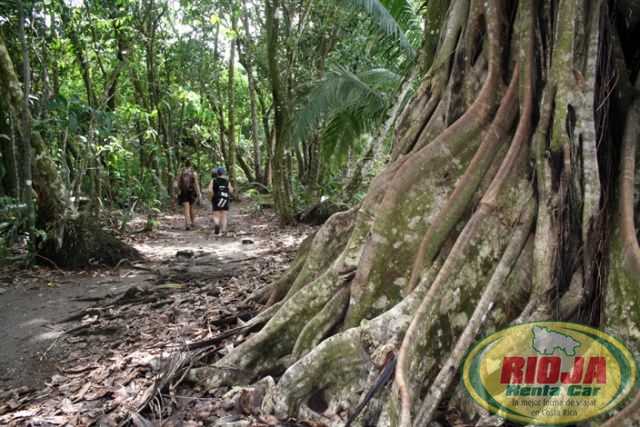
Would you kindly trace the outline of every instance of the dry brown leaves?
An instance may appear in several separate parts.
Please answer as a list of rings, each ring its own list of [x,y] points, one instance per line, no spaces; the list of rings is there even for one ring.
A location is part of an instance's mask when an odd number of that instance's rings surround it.
[[[280,229],[265,219],[247,215],[235,221],[244,227],[236,227],[235,236],[224,240],[216,239],[206,225],[187,236],[184,245],[178,241],[186,235],[180,228],[179,217],[146,236],[134,234],[141,247],[162,249],[145,251],[150,260],[142,264],[100,273],[128,282],[126,291],[98,300],[89,308],[69,316],[62,325],[65,332],[59,339],[68,350],[65,358],[57,361],[58,371],[41,390],[23,387],[0,392],[0,424],[23,425],[115,426],[119,425],[158,426],[220,425],[234,421],[244,425],[276,425],[278,420],[258,415],[262,392],[261,386],[244,389],[207,391],[182,379],[190,365],[213,362],[229,351],[245,338],[243,324],[262,308],[248,298],[254,291],[268,285],[289,265],[302,238],[313,231],[309,228]]]

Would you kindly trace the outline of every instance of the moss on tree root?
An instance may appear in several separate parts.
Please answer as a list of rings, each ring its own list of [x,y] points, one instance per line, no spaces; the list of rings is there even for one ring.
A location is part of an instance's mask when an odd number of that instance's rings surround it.
[[[115,266],[125,260],[133,261],[142,259],[138,251],[122,242],[117,237],[101,228],[95,219],[85,214],[80,214],[76,218],[67,219],[59,248],[53,239],[47,240],[39,252],[39,259],[43,264],[52,263],[57,267],[71,269],[80,269],[98,266]]]
[[[457,405],[465,422],[476,423],[480,415],[461,399],[453,373],[440,374],[443,366],[454,366],[475,335],[519,321],[545,319],[580,321],[617,332],[637,354],[640,314],[633,299],[640,257],[633,217],[634,193],[631,187],[618,188],[619,181],[604,174],[623,169],[628,182],[638,167],[629,165],[634,154],[623,152],[621,135],[612,127],[611,112],[628,114],[628,104],[612,109],[614,86],[629,78],[623,70],[640,68],[612,33],[619,23],[610,15],[607,2],[587,2],[559,17],[559,9],[546,3],[453,1],[438,39],[444,41],[399,124],[393,162],[374,179],[353,221],[346,244],[330,246],[329,240],[321,242],[310,252],[294,283],[265,328],[214,366],[191,376],[214,388],[241,378],[232,372],[246,372],[242,380],[251,381],[284,360],[287,368],[263,408],[282,417],[307,415],[318,397],[324,403],[318,410],[351,413],[381,368],[374,362],[382,347],[398,352],[396,372],[411,371],[411,378],[400,373],[381,406],[380,425],[421,425],[428,422],[438,404]],[[495,116],[496,102],[508,81],[514,82],[519,73],[518,104],[516,130]],[[636,146],[638,120],[633,114],[627,119],[634,128],[626,143]],[[490,150],[477,150],[479,138],[495,137]],[[349,292],[348,307],[340,329],[340,319],[345,289]],[[628,206],[614,213],[621,191]],[[482,167],[466,171],[477,154]],[[340,272],[348,270],[350,283],[346,289]],[[616,54],[620,72],[614,71],[611,56]],[[330,236],[326,223],[319,235]],[[525,205],[529,214],[526,220],[520,215]],[[414,262],[425,251],[424,262]]]

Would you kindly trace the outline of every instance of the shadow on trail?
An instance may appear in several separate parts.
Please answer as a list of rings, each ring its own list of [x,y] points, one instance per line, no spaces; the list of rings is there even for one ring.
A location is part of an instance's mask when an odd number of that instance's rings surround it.
[[[122,262],[117,268],[96,268],[88,271],[70,272],[39,267],[28,271],[0,270],[0,332],[3,345],[0,351],[0,363],[3,367],[0,385],[0,423],[19,425],[27,420],[53,424],[88,425],[93,423],[116,425],[131,417],[131,409],[144,407],[158,393],[158,381],[189,358],[189,343],[199,342],[232,330],[259,311],[261,307],[247,298],[253,293],[272,283],[289,265],[301,241],[315,229],[308,227],[280,228],[271,211],[255,212],[249,204],[233,203],[229,218],[229,237],[215,236],[207,208],[200,207],[195,229],[184,230],[183,219],[177,210],[156,218],[156,225],[151,232],[142,231],[147,220],[141,217],[129,222],[124,240],[144,254],[144,261],[135,263]],[[233,342],[233,334],[229,333],[229,341],[210,351],[213,358],[220,357]],[[194,396],[203,391],[187,389],[181,391]],[[195,419],[193,414],[184,413],[184,420]]]

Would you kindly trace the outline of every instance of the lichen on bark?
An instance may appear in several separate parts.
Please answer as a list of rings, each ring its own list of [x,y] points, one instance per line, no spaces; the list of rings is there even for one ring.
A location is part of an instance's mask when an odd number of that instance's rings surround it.
[[[636,169],[630,150],[638,139],[636,89],[629,81],[639,72],[637,47],[620,41],[620,13],[632,10],[628,3],[590,2],[508,2],[456,0],[444,16],[437,50],[425,56],[434,59],[396,126],[392,161],[372,182],[364,201],[351,213],[349,230],[316,269],[307,257],[312,274],[299,272],[298,279],[263,329],[213,366],[192,371],[192,377],[213,387],[238,381],[253,381],[278,365],[285,370],[265,401],[264,410],[281,417],[306,416],[316,411],[313,401],[320,399],[326,412],[353,414],[384,370],[379,361],[381,353],[398,362],[393,373],[354,422],[363,425],[377,419],[381,425],[423,425],[439,418],[438,404],[455,405],[466,423],[477,422],[483,415],[469,403],[457,381],[461,356],[484,334],[513,323],[545,319],[578,321],[619,333],[637,355],[640,313],[634,298],[640,260],[634,217]],[[314,252],[331,244],[318,238]],[[610,97],[615,90],[626,91],[629,95]],[[327,237],[328,224],[317,235]],[[615,130],[626,123],[627,132]],[[321,392],[314,395],[314,383]]]

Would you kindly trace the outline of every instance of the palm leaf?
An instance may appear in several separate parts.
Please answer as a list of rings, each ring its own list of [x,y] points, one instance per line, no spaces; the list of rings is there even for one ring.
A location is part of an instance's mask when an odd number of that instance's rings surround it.
[[[410,40],[417,42],[422,35],[422,31],[418,19],[418,14],[414,9],[410,1],[406,0],[342,0],[343,5],[352,7],[356,9],[364,11],[372,21],[372,23],[382,30],[386,35],[396,39],[407,57],[411,58],[415,58],[415,50]]]
[[[321,132],[324,157],[326,161],[343,158],[360,136],[375,129],[388,106],[391,95],[400,82],[401,77],[385,69],[370,70],[357,75],[344,67],[336,67],[328,72],[324,79],[318,82],[308,95],[306,102],[297,115],[293,129],[292,140],[297,143],[307,139],[313,132]]]

